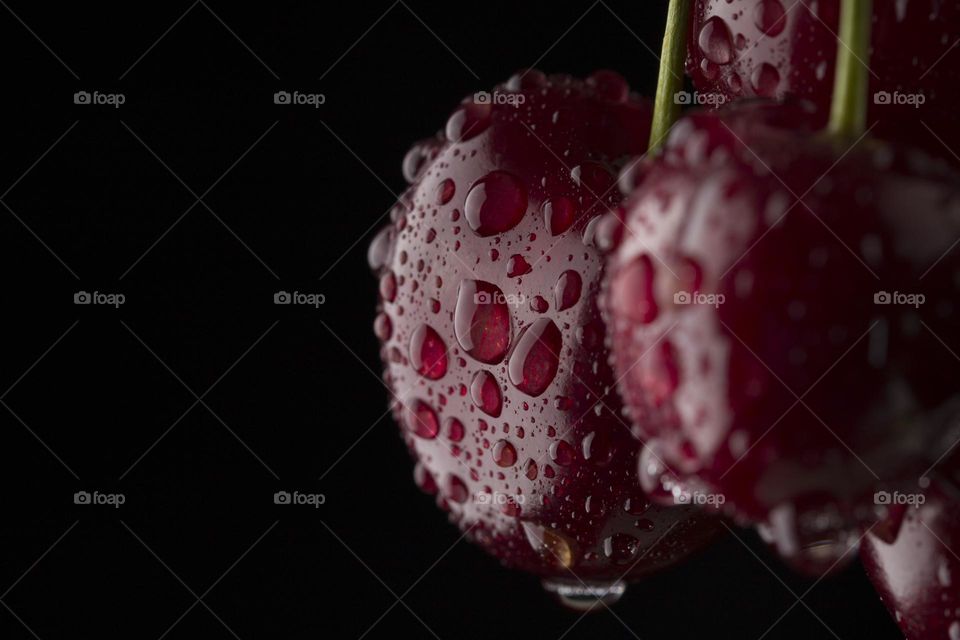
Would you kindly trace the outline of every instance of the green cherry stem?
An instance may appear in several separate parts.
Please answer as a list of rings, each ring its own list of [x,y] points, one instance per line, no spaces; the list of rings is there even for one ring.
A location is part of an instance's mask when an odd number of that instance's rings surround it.
[[[680,105],[676,98],[676,93],[682,89],[683,84],[687,29],[691,0],[670,0],[668,11],[666,28],[663,41],[649,148],[650,153],[656,152],[662,145],[665,137],[680,113]]]
[[[865,132],[869,91],[868,87],[869,71],[867,64],[869,59],[870,34],[872,18],[872,0],[842,0],[833,95],[828,130],[831,135],[857,138]]]

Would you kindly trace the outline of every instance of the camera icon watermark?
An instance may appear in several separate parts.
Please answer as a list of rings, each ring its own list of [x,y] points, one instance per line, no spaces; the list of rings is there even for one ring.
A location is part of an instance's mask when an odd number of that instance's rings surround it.
[[[725,504],[726,500],[725,495],[721,493],[707,493],[696,491],[692,492],[681,491],[674,493],[674,502],[678,505],[688,505],[718,508]]]
[[[274,493],[273,498],[274,505],[289,505],[310,506],[314,508],[318,508],[326,502],[325,494],[319,493],[302,493],[298,491],[289,492],[287,491],[279,491]]]
[[[906,93],[898,91],[891,92],[885,91],[878,91],[873,94],[873,104],[886,106],[890,105],[899,106],[911,106],[918,108],[926,103],[926,97],[922,92],[912,93]]]
[[[725,95],[718,93],[704,93],[698,92],[676,91],[673,97],[674,103],[678,105],[694,106],[705,106],[718,107],[726,103],[727,99]]]
[[[91,293],[86,291],[76,291],[73,296],[73,301],[75,305],[91,305],[112,306],[117,309],[126,302],[125,294],[119,293],[106,293],[95,291]]]
[[[705,294],[698,291],[691,292],[683,291],[678,291],[674,293],[673,300],[675,305],[701,305],[712,306],[716,308],[725,303],[725,294]]]
[[[122,493],[102,493],[98,491],[89,492],[87,491],[78,491],[73,494],[73,502],[77,505],[87,505],[110,506],[117,508],[126,503],[126,496]]]
[[[318,108],[326,102],[325,94],[321,93],[303,93],[299,91],[287,92],[289,91],[279,91],[274,93],[273,98],[274,104],[281,105],[304,105]]]
[[[902,493],[898,491],[890,492],[881,490],[874,493],[874,504],[880,506],[897,506],[901,505],[912,506],[919,506],[924,504],[926,500],[925,494],[919,493]]]
[[[874,293],[873,300],[875,305],[900,305],[911,306],[918,308],[925,303],[925,294],[909,293],[879,291]]]
[[[326,302],[325,294],[316,293],[304,293],[296,291],[292,292],[282,291],[276,291],[273,296],[273,301],[275,305],[295,305],[312,306],[317,309]]]
[[[474,502],[478,505],[490,505],[494,506],[515,505],[519,506],[525,504],[527,496],[523,495],[506,494],[501,492],[480,492],[475,495]]]
[[[90,92],[86,91],[78,91],[73,94],[73,104],[80,105],[113,106],[111,107],[118,108],[126,102],[126,96],[122,93],[104,93],[97,91]]]
[[[506,93],[495,91],[493,93],[481,91],[474,94],[473,99],[474,103],[482,105],[486,104],[495,105],[509,105],[516,108],[525,103],[526,99],[525,95],[518,93]]]
[[[526,304],[527,298],[524,294],[504,294],[501,292],[485,292],[481,291],[474,294],[473,298],[476,305],[484,305],[493,304],[513,306],[520,306]]]

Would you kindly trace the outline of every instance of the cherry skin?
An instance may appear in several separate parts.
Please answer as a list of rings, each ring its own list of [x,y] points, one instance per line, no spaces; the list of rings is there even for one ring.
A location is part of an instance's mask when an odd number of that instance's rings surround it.
[[[951,250],[960,233],[960,181],[944,167],[921,156],[869,141],[832,140],[815,131],[816,118],[799,106],[744,104],[732,109],[692,115],[676,123],[661,156],[620,179],[634,193],[604,221],[612,247],[602,299],[618,384],[637,434],[647,445],[639,467],[641,482],[655,500],[668,503],[711,496],[741,520],[761,524],[778,550],[798,567],[821,573],[848,552],[859,522],[873,518],[872,493],[878,483],[913,479],[944,451],[943,431],[960,413],[956,377],[942,374],[957,368],[950,350],[960,348],[956,295],[960,287],[960,251]]]
[[[742,97],[782,98],[790,96],[811,101],[821,114],[817,125],[825,125],[833,92],[840,0],[796,2],[792,0],[697,0],[692,7],[689,31],[687,69],[704,104],[723,104]],[[960,150],[960,132],[955,125],[955,107],[960,79],[959,53],[951,49],[960,38],[960,2],[936,0],[879,0],[873,3],[872,44],[869,58],[871,103],[868,118],[874,136],[922,148],[929,153],[952,162],[957,159],[948,149]]]
[[[960,591],[956,582],[960,579],[960,559],[957,555],[960,543],[960,460],[954,460],[954,474],[933,472],[927,489],[902,495],[901,504],[890,507],[888,518],[866,534],[861,550],[861,557],[867,573],[888,609],[908,640],[957,640],[960,636]],[[883,502],[892,502],[894,494],[886,492]]]
[[[386,379],[395,396],[394,413],[416,465],[416,479],[469,538],[508,565],[554,580],[554,588],[570,595],[584,585],[612,585],[668,565],[704,542],[716,525],[693,509],[650,506],[634,474],[639,447],[622,419],[604,344],[604,327],[595,303],[604,259],[592,242],[598,217],[621,198],[614,178],[622,162],[645,149],[651,118],[650,103],[629,93],[625,80],[611,72],[599,72],[584,80],[529,71],[515,76],[489,94],[468,98],[453,112],[442,134],[415,147],[403,164],[411,185],[388,225],[372,243],[368,258],[382,284],[376,332],[380,339]],[[670,534],[650,554],[646,553],[672,527]]]

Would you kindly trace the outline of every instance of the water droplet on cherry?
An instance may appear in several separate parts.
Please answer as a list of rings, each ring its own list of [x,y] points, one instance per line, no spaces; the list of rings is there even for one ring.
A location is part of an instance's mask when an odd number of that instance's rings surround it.
[[[710,61],[719,65],[724,65],[732,62],[732,37],[729,28],[722,18],[714,16],[706,21],[699,34],[698,43],[703,54]]]
[[[433,380],[441,379],[446,373],[448,364],[446,346],[436,331],[428,325],[422,323],[415,331],[411,337],[409,348],[410,361],[412,366],[421,376]]]
[[[563,311],[575,305],[579,300],[581,294],[582,284],[582,280],[579,274],[575,271],[571,270],[567,270],[560,275],[554,289],[555,299],[555,304],[557,311]]]
[[[508,361],[508,372],[511,383],[524,393],[535,397],[543,393],[553,380],[557,372],[562,343],[561,333],[554,322],[548,318],[538,318],[522,332]]]
[[[492,171],[482,178],[471,187],[466,197],[464,212],[468,223],[473,231],[480,236],[485,237],[504,232],[516,226],[525,215],[527,204],[527,196],[526,189],[519,179],[509,173],[502,171]]]
[[[481,362],[489,364],[499,363],[504,358],[510,345],[511,331],[511,319],[504,295],[498,287],[485,281],[464,280],[459,287],[458,298],[454,314],[455,333],[460,346],[472,357]]]
[[[427,439],[432,439],[436,437],[439,431],[439,424],[437,416],[433,408],[426,402],[420,399],[414,399],[405,404],[404,411],[405,424],[409,431],[422,438]]]
[[[498,417],[502,409],[502,397],[500,387],[493,375],[484,369],[476,373],[472,380],[470,390],[471,398],[476,406],[485,413],[493,417]]]

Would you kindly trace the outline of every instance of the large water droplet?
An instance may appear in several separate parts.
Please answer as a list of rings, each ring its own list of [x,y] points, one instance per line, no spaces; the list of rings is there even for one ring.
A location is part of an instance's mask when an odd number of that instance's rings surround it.
[[[432,439],[436,437],[439,431],[439,424],[437,416],[432,407],[426,402],[420,399],[414,399],[404,404],[404,417],[407,428],[413,433],[421,438]]]
[[[562,311],[571,307],[577,303],[580,297],[582,286],[582,281],[580,276],[576,271],[568,270],[561,274],[555,286],[554,292],[555,296],[555,304],[557,311]]]
[[[472,102],[467,102],[454,111],[446,123],[445,134],[447,139],[454,142],[468,140],[482,133],[490,125],[492,110],[492,106],[488,103],[479,104]]]
[[[500,289],[494,285],[484,281],[464,280],[459,287],[458,298],[455,310],[455,331],[458,342],[465,351],[478,361],[489,364],[499,363],[504,357],[510,345],[511,331],[511,320],[505,297]]]
[[[446,418],[445,425],[445,430],[449,439],[453,442],[461,442],[465,434],[465,430],[461,421],[454,417]]]
[[[381,276],[379,283],[379,292],[382,300],[386,302],[391,302],[395,301],[397,288],[396,279],[392,271],[388,270]]]
[[[392,323],[389,317],[386,313],[380,313],[375,317],[374,328],[374,333],[381,342],[385,342],[389,340],[392,335]]]
[[[562,344],[561,332],[553,321],[547,318],[538,318],[522,332],[508,361],[508,372],[510,380],[520,391],[535,397],[543,393],[553,380],[557,372]]]
[[[585,459],[596,465],[601,466],[605,465],[610,462],[614,452],[608,436],[602,432],[598,432],[594,431],[585,436],[581,443],[582,454]]]
[[[393,229],[388,226],[382,229],[374,238],[369,246],[367,256],[369,268],[374,271],[379,270],[387,261],[392,240]]]
[[[564,440],[560,440],[553,443],[549,449],[549,454],[552,460],[561,466],[569,466],[576,460],[576,452],[572,445]]]
[[[497,465],[501,467],[511,467],[516,463],[517,455],[515,448],[508,440],[500,440],[495,444],[492,452],[493,458]]]
[[[471,187],[467,195],[464,210],[467,221],[473,231],[483,237],[494,235],[511,229],[518,224],[525,214],[527,205],[527,195],[525,187],[518,178],[504,171],[492,171],[482,178]]]
[[[602,199],[607,193],[613,185],[616,179],[603,165],[593,162],[586,162],[571,169],[571,177],[577,186],[585,189],[595,198]]]
[[[415,483],[421,491],[429,495],[435,494],[438,488],[432,475],[424,466],[421,462],[417,462],[414,469],[414,477]]]
[[[524,257],[518,254],[515,254],[509,258],[507,270],[507,277],[518,277],[527,274],[533,269]]]
[[[442,378],[446,372],[448,363],[446,346],[436,331],[428,325],[422,323],[412,335],[409,346],[410,361],[414,369],[422,376],[432,380],[436,380]]]
[[[418,179],[426,167],[431,154],[428,151],[427,145],[423,143],[417,143],[407,153],[402,162],[402,173],[407,182],[412,184]]]
[[[722,18],[714,16],[706,21],[699,34],[698,41],[699,47],[706,58],[715,64],[724,65],[732,62],[732,39],[730,30]]]
[[[534,459],[529,459],[526,465],[525,475],[530,481],[536,480],[539,471],[537,463]]]
[[[617,564],[625,564],[629,562],[636,556],[638,549],[638,540],[630,535],[623,533],[617,533],[606,538],[603,542],[603,551],[605,556],[613,562]]]
[[[493,417],[499,417],[502,407],[502,399],[500,387],[493,375],[484,369],[476,373],[473,378],[470,389],[471,397],[475,405],[485,413]]]
[[[469,497],[469,489],[463,480],[458,476],[454,474],[450,474],[448,478],[447,489],[447,493],[451,501],[462,504],[466,502]]]
[[[568,198],[562,196],[546,201],[542,206],[546,226],[549,233],[554,236],[560,235],[570,228],[574,221],[576,216],[576,206],[574,202]]]
[[[780,75],[776,68],[768,63],[764,62],[754,70],[751,76],[751,83],[757,95],[764,97],[771,97],[775,95],[780,83]]]
[[[760,0],[755,7],[753,16],[756,27],[769,36],[777,36],[783,31],[786,24],[786,14],[783,6],[779,0]]]
[[[567,569],[573,566],[575,559],[571,543],[560,533],[546,527],[529,522],[522,522],[522,527],[526,538],[531,547],[543,558],[552,565]]]
[[[442,205],[447,204],[453,197],[456,190],[456,186],[453,180],[449,178],[442,181],[436,188],[436,196],[437,204]]]

